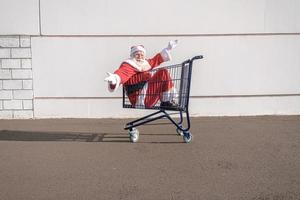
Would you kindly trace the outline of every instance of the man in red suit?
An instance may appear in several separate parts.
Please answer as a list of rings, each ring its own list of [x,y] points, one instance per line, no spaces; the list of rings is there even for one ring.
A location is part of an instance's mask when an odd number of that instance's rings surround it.
[[[176,96],[176,91],[169,73],[166,69],[162,69],[158,70],[155,74],[152,74],[148,71],[157,67],[162,63],[171,60],[170,51],[177,46],[177,40],[174,41],[170,41],[167,47],[150,59],[145,59],[146,53],[145,48],[141,45],[131,47],[130,58],[122,62],[119,68],[113,73],[106,73],[109,75],[105,79],[108,83],[108,90],[111,92],[115,91],[121,84],[123,84],[131,104],[135,107],[142,107],[150,108],[154,106],[160,99],[161,103],[161,106],[166,107],[177,106],[173,101]]]

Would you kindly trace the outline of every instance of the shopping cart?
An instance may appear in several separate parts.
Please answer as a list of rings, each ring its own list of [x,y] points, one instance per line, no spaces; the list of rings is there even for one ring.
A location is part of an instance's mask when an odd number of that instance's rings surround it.
[[[192,135],[190,131],[189,103],[192,69],[193,61],[197,59],[202,59],[203,55],[199,55],[187,60],[182,63],[174,65],[159,67],[147,72],[143,72],[136,74],[134,78],[140,82],[132,84],[130,82],[123,84],[123,108],[142,109],[147,109],[158,110],[158,111],[127,123],[124,129],[129,131],[130,142],[137,142],[139,138],[139,132],[136,127],[159,119],[166,118],[173,124],[175,125],[177,134],[183,137],[184,142],[189,143],[192,139]],[[154,75],[159,73],[164,74],[170,78],[151,79]],[[150,103],[145,103],[146,98],[155,100]],[[179,115],[176,120],[171,117],[171,115]],[[161,100],[165,98],[164,94],[169,101],[165,102]],[[161,92],[164,91],[164,87],[169,89],[169,91]],[[186,116],[186,121],[184,121],[184,113]]]

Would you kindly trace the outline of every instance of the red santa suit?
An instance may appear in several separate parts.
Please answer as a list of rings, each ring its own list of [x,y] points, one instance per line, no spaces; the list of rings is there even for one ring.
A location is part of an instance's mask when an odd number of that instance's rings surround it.
[[[115,91],[122,83],[124,86],[127,94],[132,105],[137,107],[142,106],[149,108],[153,107],[159,100],[163,101],[167,101],[170,99],[165,99],[166,95],[164,95],[173,89],[173,83],[171,77],[166,69],[160,69],[153,75],[148,71],[158,66],[162,63],[171,59],[170,54],[168,50],[164,49],[161,53],[156,54],[153,58],[149,59],[145,59],[142,63],[136,61],[132,58],[123,61],[119,68],[113,74],[116,78],[116,84],[109,84],[108,87],[109,91]]]

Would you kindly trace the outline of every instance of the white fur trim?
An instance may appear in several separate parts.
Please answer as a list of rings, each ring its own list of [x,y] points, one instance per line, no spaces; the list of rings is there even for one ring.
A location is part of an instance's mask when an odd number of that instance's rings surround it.
[[[144,60],[144,61],[141,65],[137,63],[134,59],[130,58],[126,60],[123,62],[127,63],[133,67],[138,71],[140,72],[145,71],[147,71],[151,69],[151,67],[148,61],[146,60]]]
[[[172,87],[174,88],[172,88],[168,91],[163,92],[161,95],[161,99],[159,99],[163,102],[172,101],[178,102],[178,98],[179,96],[177,91],[176,88]]]
[[[148,87],[148,83],[146,83],[143,88],[142,90],[137,97],[137,101],[135,106],[138,108],[141,106],[142,106],[146,105],[144,103],[146,95],[146,92]]]
[[[162,53],[160,53],[164,61],[164,62],[169,61],[172,59],[170,52],[167,48],[164,49],[160,52]]]
[[[131,49],[130,53],[130,57],[134,57],[134,53],[138,51],[140,51],[144,53],[145,56],[146,52],[145,48],[141,45],[136,45],[138,46],[132,46]]]
[[[110,86],[112,85],[109,83],[108,84],[108,88],[109,92],[113,92],[117,90],[120,85],[121,80],[119,76],[120,75],[114,74],[113,75],[116,81],[115,87],[113,90]]]

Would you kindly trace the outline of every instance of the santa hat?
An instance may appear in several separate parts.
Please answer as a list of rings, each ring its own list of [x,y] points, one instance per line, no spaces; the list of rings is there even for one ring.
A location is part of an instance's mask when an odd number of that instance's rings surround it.
[[[130,56],[133,57],[134,56],[134,52],[135,53],[138,51],[140,51],[144,53],[145,55],[146,53],[146,51],[143,45],[138,45],[136,46],[132,46],[130,52]]]

